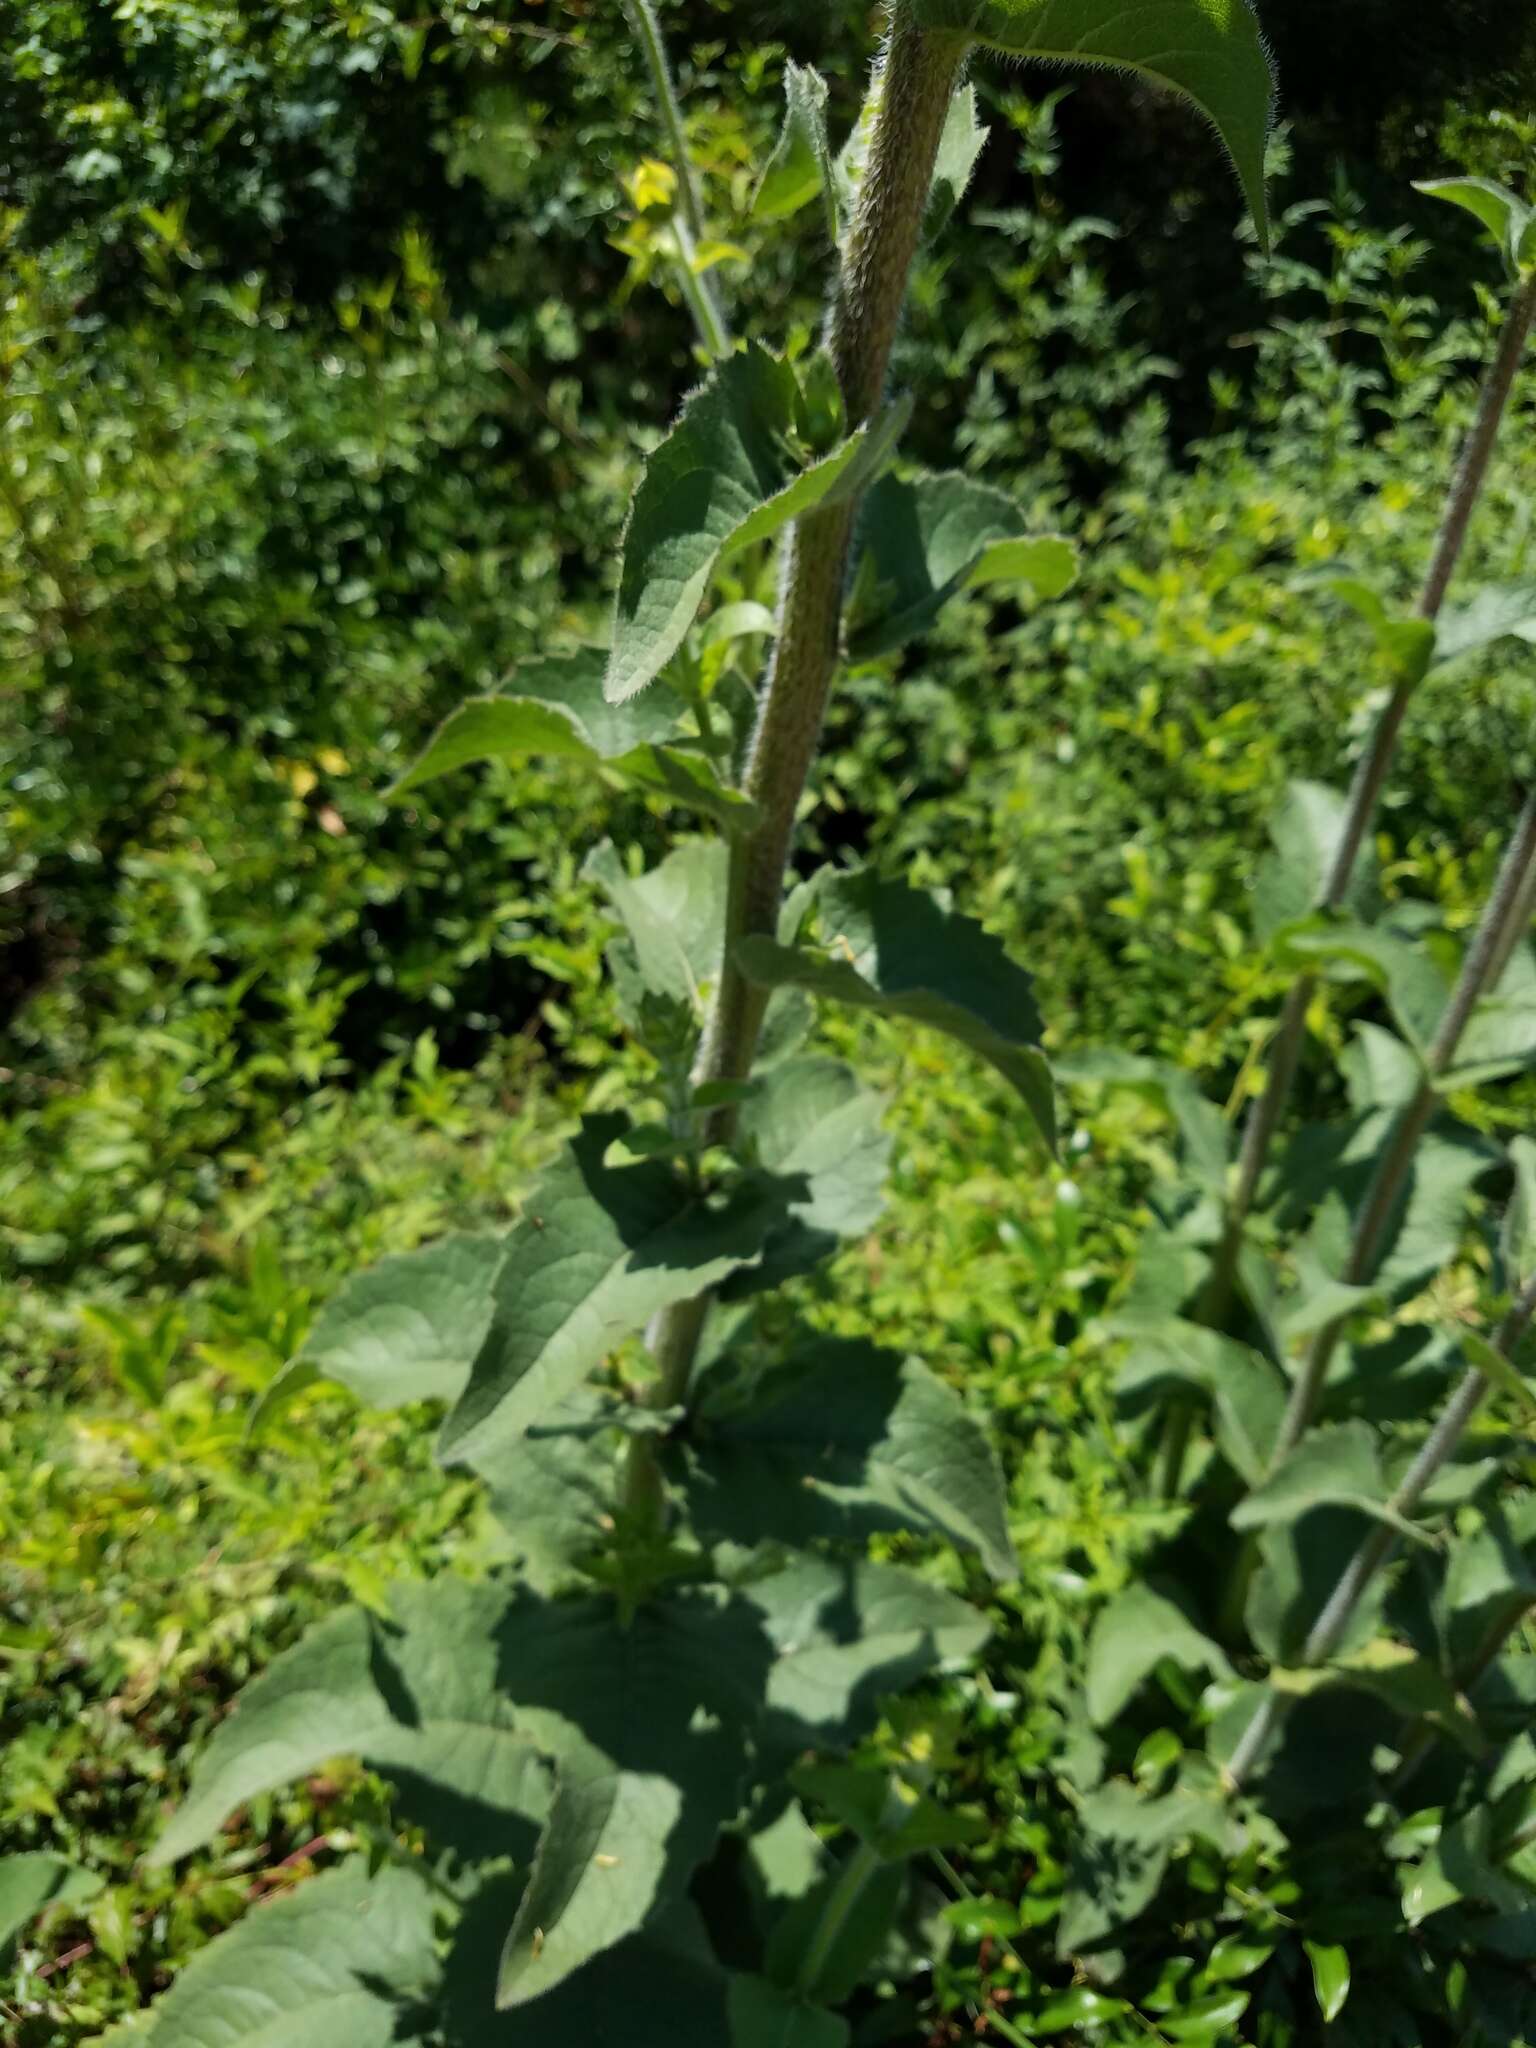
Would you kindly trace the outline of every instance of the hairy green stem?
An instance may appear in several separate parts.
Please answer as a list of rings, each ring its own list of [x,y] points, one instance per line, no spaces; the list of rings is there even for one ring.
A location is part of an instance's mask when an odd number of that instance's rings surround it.
[[[1439,1085],[1450,1068],[1477,1001],[1488,987],[1536,863],[1536,791],[1534,787],[1526,800],[1450,1000],[1425,1056],[1423,1076],[1414,1094],[1401,1109],[1354,1226],[1344,1279],[1350,1285],[1366,1284],[1374,1276],[1389,1226],[1408,1187],[1419,1142],[1440,1101]],[[1329,1366],[1348,1319],[1341,1315],[1316,1332],[1293,1386],[1271,1458],[1271,1469],[1293,1449],[1312,1419]]]
[[[796,815],[817,744],[839,653],[842,608],[857,505],[851,501],[812,512],[794,524],[781,562],[778,632],[748,754],[743,786],[759,810],[756,830],[732,840],[722,973],[702,1042],[696,1080],[743,1080],[750,1074],[768,998],[739,972],[733,950],[745,935],[776,932]],[[904,8],[892,8],[892,25],[872,89],[875,107],[867,167],[861,182],[829,318],[829,338],[850,432],[870,418],[882,399],[912,263],[917,250],[942,131],[965,55],[967,38],[918,30]],[[662,1407],[683,1400],[707,1314],[707,1298],[698,1298],[661,1312],[646,1335],[660,1370],[651,1398]],[[655,1501],[661,1488],[650,1441],[637,1437],[631,1447],[628,1489],[632,1503]],[[715,1136],[729,1135],[729,1115],[718,1121]]]
[[[1512,300],[1495,353],[1482,383],[1473,424],[1456,469],[1432,554],[1414,609],[1416,617],[1431,622],[1437,617],[1463,551],[1472,512],[1483,489],[1516,376],[1536,315],[1536,276],[1522,283]],[[1289,1098],[1300,1058],[1307,1014],[1318,983],[1312,974],[1303,974],[1289,991],[1272,1043],[1265,1088],[1246,1119],[1235,1181],[1214,1263],[1197,1311],[1199,1321],[1219,1328],[1231,1304],[1245,1229],[1271,1144]],[[1396,686],[1375,727],[1352,783],[1340,836],[1316,907],[1336,911],[1347,898],[1359,855],[1373,822],[1415,684],[1406,678]]]
[[[1364,1539],[1346,1567],[1308,1635],[1300,1657],[1303,1667],[1321,1664],[1334,1654],[1371,1583],[1394,1555],[1400,1539],[1396,1530],[1383,1521]],[[1416,1511],[1431,1484],[1454,1454],[1469,1424],[1493,1384],[1480,1370],[1469,1367],[1387,1505],[1396,1516],[1405,1520]],[[1232,1787],[1241,1785],[1294,1696],[1268,1692],[1227,1765],[1226,1776]],[[1493,1340],[1495,1348],[1508,1360],[1536,1316],[1536,1280],[1534,1276],[1523,1288],[1501,1322]]]
[[[698,184],[666,49],[652,0],[623,0],[624,8],[646,61],[670,149],[670,161],[677,183],[678,204],[674,222],[680,253],[679,282],[707,353],[716,359],[731,352],[730,334],[711,279],[694,268],[696,247],[708,238]]]

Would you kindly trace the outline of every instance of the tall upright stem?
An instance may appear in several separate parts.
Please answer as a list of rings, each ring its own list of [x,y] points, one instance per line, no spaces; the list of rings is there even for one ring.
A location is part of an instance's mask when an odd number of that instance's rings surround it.
[[[1439,613],[1464,548],[1471,516],[1485,483],[1499,431],[1536,314],[1535,275],[1518,286],[1481,388],[1474,422],[1457,465],[1430,561],[1413,610],[1418,618],[1432,622]],[[1230,1306],[1246,1225],[1273,1138],[1290,1095],[1303,1043],[1306,1016],[1317,986],[1315,977],[1304,973],[1290,989],[1273,1040],[1265,1088],[1246,1119],[1236,1176],[1212,1270],[1200,1300],[1198,1318],[1213,1328],[1221,1324]],[[1359,855],[1373,822],[1415,684],[1406,678],[1396,686],[1375,727],[1352,782],[1340,836],[1316,907],[1336,911],[1347,898]]]
[[[730,334],[711,278],[693,268],[696,247],[707,239],[706,223],[695,171],[663,37],[651,0],[623,0],[626,14],[643,51],[669,145],[671,167],[677,182],[677,211],[674,224],[680,252],[680,283],[708,355],[718,358],[730,352]]]
[[[821,728],[839,652],[842,607],[857,506],[849,501],[805,515],[792,529],[781,566],[778,631],[770,672],[762,691],[743,783],[761,818],[755,832],[732,841],[723,970],[701,1046],[698,1080],[744,1080],[751,1070],[767,999],[740,974],[733,953],[742,936],[776,931],[795,819]],[[939,142],[967,47],[966,36],[920,30],[905,7],[897,7],[872,88],[875,104],[869,151],[828,320],[828,344],[837,370],[850,431],[868,420],[880,404],[932,181]],[[696,1299],[662,1312],[647,1335],[660,1370],[653,1394],[658,1405],[669,1406],[684,1398],[708,1305]],[[631,1447],[632,1494],[653,1489],[643,1470],[651,1448],[642,1436]]]
[[[1439,1102],[1439,1085],[1451,1067],[1476,1003],[1489,986],[1536,861],[1536,790],[1534,786],[1525,802],[1455,988],[1424,1058],[1424,1073],[1417,1090],[1399,1112],[1390,1141],[1380,1159],[1354,1226],[1344,1280],[1352,1286],[1368,1282],[1375,1272],[1391,1222],[1408,1185],[1419,1141]],[[1293,1387],[1273,1452],[1272,1463],[1278,1463],[1297,1443],[1313,1416],[1329,1366],[1348,1318],[1340,1316],[1316,1333]]]
[[[1300,1657],[1304,1667],[1323,1663],[1337,1650],[1360,1603],[1375,1578],[1395,1554],[1399,1539],[1396,1530],[1382,1521],[1358,1547],[1308,1635]],[[1467,1427],[1491,1388],[1491,1382],[1480,1370],[1468,1368],[1445,1408],[1387,1505],[1402,1520],[1416,1512],[1430,1485],[1454,1454]],[[1292,1696],[1268,1692],[1235,1750],[1225,1773],[1232,1786],[1240,1785],[1257,1760],[1272,1731],[1280,1724]],[[1536,1279],[1528,1281],[1504,1317],[1493,1340],[1495,1349],[1509,1359],[1536,1315]]]

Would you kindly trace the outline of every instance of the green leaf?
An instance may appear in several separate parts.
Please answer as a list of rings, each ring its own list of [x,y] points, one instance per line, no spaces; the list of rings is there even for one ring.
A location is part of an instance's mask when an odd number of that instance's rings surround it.
[[[1209,1397],[1215,1407],[1219,1448],[1237,1473],[1250,1485],[1258,1483],[1267,1466],[1286,1402],[1285,1386],[1279,1370],[1270,1359],[1229,1337],[1176,1317],[1126,1318],[1110,1322],[1109,1334],[1130,1339],[1130,1347],[1115,1380],[1117,1397],[1130,1406],[1140,1406],[1171,1383],[1193,1384]]]
[[[1445,1573],[1436,1596],[1436,1617],[1449,1669],[1460,1670],[1482,1656],[1489,1642],[1500,1638],[1536,1601],[1536,1569],[1531,1558],[1536,1545],[1536,1505],[1527,1499],[1510,1505],[1495,1501],[1485,1511],[1483,1526],[1451,1543]]]
[[[500,1447],[514,1443],[572,1394],[624,1337],[638,1332],[659,1309],[704,1292],[761,1254],[772,1230],[784,1221],[784,1194],[777,1183],[744,1180],[723,1198],[696,1194],[669,1166],[654,1161],[616,1168],[603,1164],[609,1147],[626,1127],[622,1116],[586,1118],[578,1135],[530,1193],[497,1277],[492,1319],[462,1395],[443,1425],[439,1454],[448,1463],[473,1462],[483,1471]]]
[[[777,1286],[793,1276],[812,1270],[844,1240],[871,1230],[882,1212],[890,1139],[881,1127],[887,1099],[864,1088],[851,1068],[835,1060],[791,1059],[771,1071],[743,1105],[738,1127],[739,1141],[768,1174],[803,1185],[804,1192],[790,1202],[786,1225],[771,1237],[760,1263],[739,1273],[722,1291],[725,1299]]]
[[[544,755],[614,772],[641,789],[660,794],[711,817],[728,829],[748,829],[756,819],[755,807],[739,792],[725,786],[686,728],[684,700],[664,685],[649,693],[642,704],[609,705],[602,690],[608,656],[594,649],[523,662],[500,694],[471,699],[448,716],[419,758],[394,784],[389,794],[396,799],[441,776],[472,763]]]
[[[1089,1637],[1086,1672],[1086,1697],[1090,1719],[1100,1728],[1114,1721],[1165,1658],[1184,1668],[1203,1670],[1214,1676],[1228,1676],[1231,1668],[1223,1652],[1189,1621],[1179,1608],[1144,1584],[1135,1584],[1118,1593],[1098,1614]]]
[[[1134,70],[1189,97],[1215,126],[1235,166],[1263,248],[1269,248],[1264,165],[1273,101],[1273,79],[1257,19],[1244,0],[1093,0],[905,0],[912,14],[923,26],[966,33],[984,45],[1017,56],[1101,64]]]
[[[822,1339],[762,1376],[743,1396],[718,1384],[725,1376],[718,1368],[702,1380],[698,1420],[688,1451],[689,1508],[698,1526],[745,1544],[770,1539],[798,1545],[898,1526],[932,1532],[977,1550],[992,1575],[1006,1579],[1016,1572],[1000,1466],[985,1434],[957,1394],[920,1363],[855,1340]]]
[[[403,1583],[392,1589],[393,1623],[358,1608],[346,1609],[319,1624],[247,1687],[196,1763],[186,1799],[148,1856],[152,1865],[168,1864],[207,1842],[232,1811],[342,1755],[357,1755],[401,1788],[407,1811],[424,1815],[437,1837],[483,1854],[504,1853],[532,1840],[526,1822],[541,1818],[549,1795],[541,1754],[517,1720],[498,1676],[505,1643],[526,1643],[535,1657],[551,1611],[498,1587],[444,1578],[428,1586]]]
[[[677,424],[651,456],[631,508],[626,534],[605,693],[610,703],[622,703],[653,680],[681,645],[719,562],[775,533],[816,506],[858,494],[886,463],[905,419],[906,408],[893,406],[824,458],[802,467],[791,442],[799,420],[800,392],[792,366],[755,344],[718,365],[704,385],[686,401]]]
[[[932,184],[923,222],[924,237],[931,240],[941,232],[961,202],[991,130],[978,123],[975,87],[967,83],[958,88],[951,101],[938,148]]]
[[[552,1591],[570,1583],[579,1561],[603,1547],[612,1528],[617,1494],[615,1452],[594,1436],[594,1428],[612,1417],[613,1409],[586,1390],[554,1410],[519,1442],[498,1446],[485,1465],[489,1510],[506,1531],[510,1552],[517,1559],[521,1576],[540,1591]],[[619,1433],[609,1430],[610,1444]]]
[[[1255,924],[1260,936],[1268,940],[1282,927],[1307,917],[1320,902],[1342,833],[1348,801],[1339,793],[1317,782],[1297,780],[1290,783],[1269,828],[1275,851],[1261,866],[1255,882]],[[1374,846],[1366,845],[1357,858],[1345,905],[1357,918],[1368,919],[1376,907],[1379,890]]]
[[[788,60],[784,76],[786,114],[777,144],[757,186],[750,208],[753,218],[771,221],[789,217],[819,195],[823,197],[827,230],[835,245],[838,233],[833,166],[826,127],[827,84],[817,71]]]
[[[1385,929],[1321,916],[1285,932],[1282,954],[1295,965],[1345,982],[1362,980],[1385,996],[1398,1026],[1421,1053],[1427,1049],[1449,995],[1448,981],[1422,944]]]
[[[319,1313],[300,1351],[280,1370],[253,1405],[248,1428],[253,1435],[302,1390],[319,1380],[343,1385],[366,1407],[386,1409],[421,1399],[456,1400],[491,1322],[496,1276],[507,1253],[506,1237],[450,1236],[418,1251],[387,1258],[349,1279]]]
[[[631,876],[611,843],[604,841],[589,854],[582,871],[603,890],[627,931],[629,951],[622,959],[610,956],[627,1008],[636,1009],[642,988],[689,1005],[698,1016],[704,1012],[707,993],[719,979],[722,958],[729,852],[719,841],[693,840],[681,843],[654,868],[639,876]]]
[[[861,519],[861,555],[848,651],[854,660],[867,660],[892,650],[929,629],[947,600],[965,590],[998,581],[1025,582],[1041,600],[1059,596],[1077,575],[1073,543],[1058,535],[1020,537],[1018,506],[1005,493],[957,473],[921,474],[909,480],[885,476],[870,490]]]
[[[845,2048],[851,2038],[847,2021],[762,1977],[738,1976],[732,1980],[729,1996],[730,2048]]]
[[[1514,1175],[1512,1192],[1505,1211],[1500,1233],[1500,1256],[1503,1288],[1512,1295],[1536,1270],[1536,1140],[1521,1134],[1510,1141],[1507,1156]]]
[[[1458,1327],[1454,1333],[1470,1366],[1496,1387],[1513,1398],[1528,1421],[1536,1416],[1536,1390],[1528,1384],[1512,1361],[1481,1333]]]
[[[1389,1488],[1382,1473],[1376,1433],[1362,1420],[1317,1426],[1289,1453],[1272,1474],[1234,1509],[1229,1520],[1236,1529],[1261,1528],[1275,1522],[1290,1523],[1315,1508],[1328,1505],[1352,1508],[1381,1521],[1415,1542],[1429,1543],[1427,1534],[1388,1505]]]
[[[1499,249],[1512,276],[1518,274],[1525,259],[1522,245],[1532,218],[1532,209],[1501,185],[1481,177],[1456,177],[1414,182],[1414,188],[1425,195],[1446,201],[1467,211],[1483,225]]]
[[[765,987],[800,986],[820,996],[904,1018],[946,1032],[989,1060],[1019,1091],[1047,1145],[1055,1145],[1054,1100],[1049,1066],[1039,1043],[1041,1028],[1030,975],[1009,960],[1001,944],[974,921],[951,910],[946,899],[861,870],[843,874],[825,870],[812,886],[822,944],[816,952],[759,936],[740,941],[736,954],[745,975]]]
[[[879,1766],[817,1762],[799,1765],[790,1776],[799,1797],[827,1812],[886,1860],[899,1861],[937,1849],[965,1846],[985,1838],[989,1831],[987,1816],[978,1809],[948,1806],[908,1785],[901,1777]]]
[[[1315,1620],[1360,1547],[1363,1531],[1358,1513],[1346,1508],[1322,1507],[1287,1525],[1277,1523],[1262,1530],[1258,1537],[1258,1562],[1249,1585],[1243,1617],[1254,1645],[1275,1665],[1298,1665]],[[1338,1648],[1341,1655],[1363,1647],[1376,1631],[1389,1582],[1380,1574],[1358,1602]]]
[[[649,1602],[624,1625],[614,1603],[598,1600],[556,1603],[537,1660],[515,1667],[508,1677],[521,1723],[559,1755],[556,1790],[532,1871],[501,1957],[497,2003],[521,2006],[562,1982],[587,1961],[640,1929],[659,1907],[680,1896],[695,1866],[707,1855],[720,1828],[737,1810],[746,1784],[749,1734],[763,1698],[770,1647],[751,1608],[712,1589]]]
[[[1194,1834],[1222,1849],[1230,1827],[1219,1798],[1178,1786],[1162,1796],[1149,1799],[1127,1780],[1111,1780],[1082,1799],[1075,1830],[1071,1870],[1058,1929],[1057,1954],[1068,1957],[1116,1932],[1143,1911],[1157,1893],[1176,1844]]]
[[[1437,638],[1435,624],[1416,615],[1393,611],[1374,587],[1358,577],[1328,573],[1321,578],[1322,586],[1357,613],[1369,625],[1375,644],[1385,663],[1399,681],[1415,685],[1427,673],[1435,657]]]
[[[974,1656],[990,1633],[983,1615],[951,1594],[893,1566],[807,1558],[744,1587],[742,1596],[758,1610],[778,1655],[768,1681],[768,1702],[783,1751],[790,1756],[807,1747],[846,1746],[873,1722],[882,1699],[941,1664]]]
[[[1202,1187],[1219,1194],[1225,1189],[1232,1130],[1220,1107],[1204,1096],[1190,1073],[1169,1062],[1111,1047],[1087,1047],[1055,1062],[1054,1073],[1061,1082],[1126,1089],[1155,1105],[1174,1123],[1186,1148],[1182,1164]]]
[[[14,1937],[35,1918],[52,1907],[72,1907],[82,1904],[103,1890],[103,1878],[53,1853],[38,1851],[0,1856],[0,1956]]]
[[[193,1956],[153,2008],[143,2031],[130,2037],[145,2048],[387,2048],[401,2039],[406,2007],[420,2001],[436,1980],[432,1893],[424,1879],[407,1869],[387,1867],[370,1877],[361,1858],[248,1911],[236,1925]]]
[[[1458,603],[1446,606],[1436,621],[1436,666],[1445,664],[1510,637],[1526,644],[1536,644],[1536,583],[1527,580],[1484,587]]]

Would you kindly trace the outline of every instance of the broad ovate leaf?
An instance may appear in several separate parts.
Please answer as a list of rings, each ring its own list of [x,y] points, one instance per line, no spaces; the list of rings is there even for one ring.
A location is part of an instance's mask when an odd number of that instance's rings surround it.
[[[878,657],[929,629],[947,601],[963,591],[994,583],[1024,584],[1038,600],[1060,596],[1076,577],[1076,554],[1072,543],[1060,535],[1024,536],[1019,533],[1020,513],[1005,493],[958,473],[923,474],[910,478],[883,477],[870,491],[861,522],[862,554],[856,587],[855,615],[850,633],[850,655],[857,660]]]
[[[652,454],[632,504],[626,532],[605,693],[610,703],[621,703],[653,681],[680,646],[720,561],[772,535],[816,506],[857,494],[876,475],[890,455],[905,412],[892,407],[817,462],[801,463],[794,450],[802,400],[794,369],[757,344],[717,365],[704,385],[688,399],[674,428]]]
[[[619,1115],[586,1118],[579,1133],[530,1194],[497,1276],[491,1321],[461,1397],[444,1424],[439,1452],[447,1463],[471,1462],[492,1476],[497,1448],[514,1443],[571,1395],[614,1348],[669,1304],[707,1292],[738,1268],[755,1260],[785,1216],[784,1191],[776,1181],[747,1179],[719,1198],[697,1192],[661,1161],[609,1167],[605,1155],[627,1127]]]
[[[1261,937],[1270,938],[1282,927],[1306,918],[1320,903],[1342,838],[1348,800],[1339,792],[1316,782],[1297,780],[1290,783],[1268,827],[1275,853],[1263,863],[1255,880],[1255,923]],[[1343,907],[1361,920],[1368,920],[1377,906],[1379,888],[1374,848],[1367,845],[1357,855]]]
[[[280,1370],[253,1406],[250,1427],[253,1433],[307,1386],[322,1380],[344,1385],[364,1406],[385,1409],[422,1399],[457,1399],[491,1322],[494,1282],[508,1245],[505,1237],[454,1235],[414,1252],[389,1257],[347,1281],[318,1315],[300,1351]]]
[[[756,815],[749,800],[727,785],[687,729],[686,706],[674,691],[661,685],[638,701],[613,706],[603,695],[608,655],[594,649],[524,661],[500,693],[471,699],[448,716],[414,764],[395,783],[390,793],[397,798],[471,763],[544,755],[614,772],[637,787],[709,816],[728,829],[745,829]]]
[[[789,60],[783,76],[787,111],[775,149],[763,172],[752,201],[751,212],[755,219],[774,221],[790,216],[820,195],[829,234],[835,243],[838,229],[833,166],[826,124],[827,84],[818,72]]]
[[[1277,1522],[1287,1525],[1318,1508],[1328,1506],[1349,1508],[1381,1521],[1412,1541],[1428,1541],[1426,1533],[1393,1508],[1374,1429],[1361,1419],[1315,1427],[1233,1511],[1230,1518],[1233,1527],[1242,1530],[1263,1528]]]
[[[1017,1089],[1047,1145],[1055,1142],[1054,1094],[1049,1065],[1040,1045],[1041,1025],[1030,975],[1009,959],[1001,943],[974,921],[952,910],[946,899],[864,871],[823,872],[812,889],[818,943],[789,945],[758,935],[739,942],[736,958],[748,978],[766,987],[799,986],[816,995],[942,1030],[990,1061]]]
[[[1525,645],[1536,645],[1536,582],[1524,580],[1486,586],[1442,610],[1436,622],[1435,665],[1440,666],[1509,639]]]
[[[539,1659],[548,1610],[499,1586],[445,1578],[429,1586],[403,1583],[394,1588],[390,1621],[355,1607],[330,1616],[282,1654],[244,1691],[197,1761],[186,1797],[150,1854],[151,1864],[168,1863],[207,1843],[234,1810],[340,1756],[358,1756],[398,1786],[405,1808],[443,1844],[486,1856],[531,1844],[529,1821],[541,1818],[548,1801],[547,1778],[538,1748],[518,1725],[501,1677],[504,1662]]]
[[[696,1526],[748,1544],[768,1539],[798,1545],[899,1526],[934,1533],[977,1551],[995,1578],[1008,1578],[1016,1569],[1001,1471],[990,1441],[959,1396],[918,1361],[854,1340],[822,1339],[741,1389],[733,1385],[722,1364],[705,1376],[687,1460],[689,1502]]]
[[[251,1910],[228,1931],[192,1957],[131,2039],[142,2048],[388,2048],[403,2038],[408,2010],[432,1990],[436,1977],[433,1894],[425,1878],[404,1867],[386,1867],[371,1876],[361,1857]]]
[[[1089,1638],[1086,1678],[1086,1697],[1090,1719],[1099,1727],[1110,1725],[1164,1658],[1186,1669],[1204,1670],[1214,1676],[1226,1676],[1231,1668],[1223,1651],[1195,1627],[1173,1602],[1144,1584],[1134,1584],[1113,1597],[1096,1618]]]
[[[45,1851],[28,1851],[0,1857],[0,1957],[14,1937],[33,1920],[53,1907],[67,1908],[83,1904],[102,1890],[104,1879],[61,1856]]]
[[[1262,246],[1269,245],[1265,187],[1265,155],[1274,99],[1273,77],[1256,15],[1246,0],[902,0],[923,27],[964,33],[986,46],[1015,56],[1127,68],[1188,97],[1213,123],[1234,164]]]

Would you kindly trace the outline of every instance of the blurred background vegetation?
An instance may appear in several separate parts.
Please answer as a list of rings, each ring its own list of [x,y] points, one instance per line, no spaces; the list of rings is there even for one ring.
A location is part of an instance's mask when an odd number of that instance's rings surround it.
[[[368,1811],[368,1781],[318,1782],[277,1803],[189,1886],[133,1868],[212,1711],[322,1603],[489,1544],[473,1489],[433,1474],[422,1434],[354,1415],[245,1450],[240,1415],[341,1272],[457,1222],[507,1216],[612,1042],[599,913],[579,865],[611,820],[611,798],[552,766],[459,776],[407,809],[381,792],[438,715],[534,650],[599,634],[629,485],[696,372],[634,173],[658,142],[620,9],[606,0],[13,0],[0,67],[0,1575],[0,1846],[79,1854],[115,1882],[28,1958],[13,2018],[24,2046],[80,2040],[154,1991],[192,1947]],[[841,692],[805,832],[806,858],[867,848],[956,889],[1032,965],[1057,1046],[1116,1037],[1239,1093],[1275,990],[1250,949],[1249,882],[1271,804],[1290,774],[1332,777],[1378,686],[1362,632],[1331,614],[1301,572],[1340,557],[1410,589],[1495,313],[1496,260],[1409,190],[1410,177],[1459,168],[1528,188],[1536,130],[1536,14],[1492,0],[1281,0],[1264,15],[1283,81],[1276,258],[1255,260],[1215,141],[1177,105],[1113,79],[979,68],[992,139],[956,225],[922,265],[901,355],[920,456],[977,470],[1085,544],[1079,589],[1040,615],[972,606],[918,657],[862,669]],[[1003,1098],[937,1049],[871,1028],[865,1041],[898,1091],[896,1200],[881,1234],[813,1313],[914,1345],[989,1405],[1007,1442],[1027,1577],[998,1604],[1000,1645],[955,1771],[999,1819],[987,1859],[1050,1902],[1051,1856],[1028,1797],[1050,1739],[1050,1667],[1091,1588],[1119,1583],[1135,1557],[1089,1326],[1117,1287],[1161,1138],[1125,1102],[1089,1104],[1060,1171],[1029,1158]],[[828,265],[813,221],[762,254],[745,206],[777,122],[786,54],[825,70],[841,125],[856,112],[876,16],[846,0],[679,0],[664,8],[740,330],[778,345],[814,327]],[[1390,885],[1462,923],[1490,869],[1512,768],[1531,763],[1532,677],[1510,665],[1426,686],[1381,825]],[[1526,393],[1474,543],[1471,576],[1528,571],[1536,465]],[[895,2040],[957,2040],[987,1997],[983,1936],[937,1973]],[[631,831],[664,842],[632,797]]]

